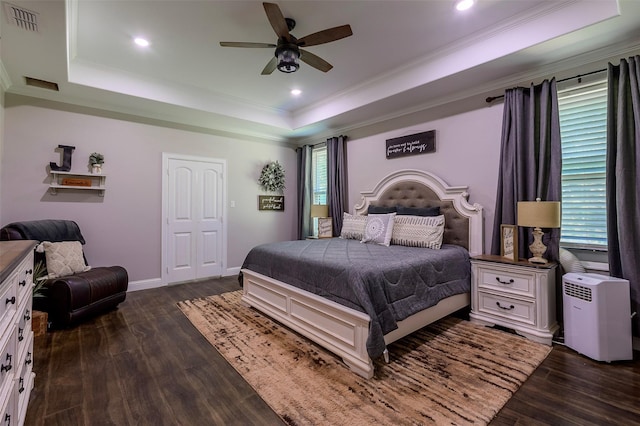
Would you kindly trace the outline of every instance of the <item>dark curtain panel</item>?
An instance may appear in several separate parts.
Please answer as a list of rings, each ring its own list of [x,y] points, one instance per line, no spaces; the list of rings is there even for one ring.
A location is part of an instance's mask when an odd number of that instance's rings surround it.
[[[312,162],[312,148],[309,144],[296,149],[297,155],[298,170],[297,181],[297,201],[298,223],[298,239],[304,239],[308,236],[313,234],[312,227],[312,222],[310,214],[310,210],[312,201],[312,194],[311,196],[312,186],[311,170]]]
[[[521,87],[505,90],[501,152],[491,253],[500,255],[500,224],[517,224],[517,201],[533,201],[539,198],[543,201],[561,201],[561,143],[556,83],[554,79],[528,88]],[[560,229],[546,229],[543,242],[548,246],[544,257],[550,260],[558,260]],[[519,257],[526,258],[532,257],[527,246],[533,241],[532,228],[519,228],[518,243]]]
[[[640,163],[640,56],[635,56],[627,60],[622,59],[619,66],[608,65],[608,110],[606,186],[607,190],[607,224],[609,269],[612,276],[629,280],[631,289],[631,312],[638,312],[640,304],[640,176],[638,172]],[[640,315],[636,314],[633,320],[633,335],[640,336]]]
[[[328,203],[330,216],[333,218],[333,236],[339,236],[342,226],[343,214],[346,210],[346,197],[347,193],[346,170],[346,136],[340,136],[327,139],[327,157]]]

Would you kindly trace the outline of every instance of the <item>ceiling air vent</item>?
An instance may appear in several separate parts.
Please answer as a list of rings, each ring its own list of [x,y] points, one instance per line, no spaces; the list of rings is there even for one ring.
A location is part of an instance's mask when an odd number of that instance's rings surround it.
[[[36,87],[42,88],[55,91],[59,91],[59,88],[57,83],[33,78],[29,77],[25,77],[26,83],[26,85]]]
[[[4,5],[7,18],[10,23],[28,31],[38,32],[38,24],[37,19],[39,14],[30,10],[5,2]]]

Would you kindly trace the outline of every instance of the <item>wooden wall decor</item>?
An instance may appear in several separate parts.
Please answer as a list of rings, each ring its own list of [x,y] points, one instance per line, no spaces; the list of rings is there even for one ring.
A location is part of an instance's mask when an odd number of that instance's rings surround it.
[[[284,211],[284,196],[262,195],[258,195],[258,209],[261,211]]]

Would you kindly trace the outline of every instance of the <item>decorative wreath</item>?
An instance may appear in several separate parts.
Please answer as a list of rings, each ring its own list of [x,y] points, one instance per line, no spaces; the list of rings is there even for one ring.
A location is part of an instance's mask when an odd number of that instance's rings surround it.
[[[265,165],[262,170],[261,174],[257,182],[262,186],[262,188],[268,191],[279,191],[285,189],[285,173],[283,167],[277,162],[279,161],[275,161]]]

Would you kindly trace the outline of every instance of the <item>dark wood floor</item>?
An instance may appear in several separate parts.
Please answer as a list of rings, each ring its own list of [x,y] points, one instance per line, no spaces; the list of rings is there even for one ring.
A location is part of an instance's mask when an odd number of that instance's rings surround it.
[[[86,322],[72,329],[53,331],[35,339],[34,343],[36,382],[28,408],[26,425],[283,425],[275,414],[193,327],[176,306],[175,302],[238,289],[235,277],[224,278],[130,293],[118,309]],[[550,355],[496,417],[491,425],[530,425],[534,424],[571,425],[640,424],[640,361],[608,364],[595,362],[561,346],[556,346]]]

